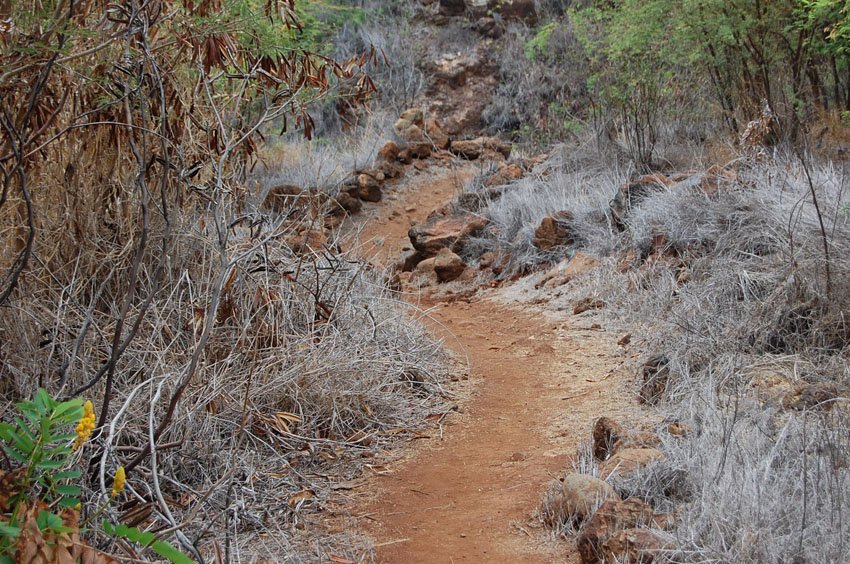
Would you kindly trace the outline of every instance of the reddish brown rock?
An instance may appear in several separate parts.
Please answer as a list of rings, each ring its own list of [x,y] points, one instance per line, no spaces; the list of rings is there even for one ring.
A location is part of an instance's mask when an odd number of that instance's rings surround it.
[[[544,217],[536,230],[532,244],[540,250],[548,251],[556,247],[570,245],[575,241],[569,223],[574,220],[574,216],[570,211],[563,210]]]
[[[500,155],[506,159],[510,156],[511,150],[511,145],[502,141],[495,137],[481,137],[471,140],[460,140],[451,142],[451,151],[457,155],[469,160],[475,160],[483,156],[493,157]]]
[[[356,194],[361,200],[369,202],[378,202],[382,199],[381,182],[372,175],[366,173],[362,173],[357,176],[358,189]]]
[[[435,257],[434,270],[437,275],[438,282],[448,282],[459,278],[464,271],[466,266],[461,257],[456,254],[447,248],[442,248]]]
[[[608,500],[620,500],[619,496],[609,484],[593,476],[582,474],[568,474],[556,487],[550,494],[545,506],[545,520],[552,526],[556,526],[566,522],[580,524],[590,517],[598,507]]]
[[[665,561],[662,556],[671,550],[673,545],[657,532],[644,528],[631,528],[618,531],[611,535],[601,546],[601,558],[599,562],[623,564],[651,564],[655,562]]]
[[[607,460],[613,452],[613,447],[616,442],[620,440],[625,434],[621,426],[613,420],[607,417],[600,417],[595,422],[592,434],[593,453],[595,458],[600,461]]]
[[[637,528],[643,526],[661,526],[651,506],[638,498],[630,498],[624,501],[613,499],[606,501],[593,515],[577,539],[577,547],[583,564],[594,564],[613,561],[605,560],[602,548],[607,541],[619,531]]]
[[[437,149],[446,150],[450,145],[450,140],[435,118],[430,117],[426,120],[422,130],[427,140],[431,142]]]
[[[520,20],[529,25],[533,25],[537,22],[538,16],[534,0],[499,0],[498,5],[498,12],[504,20]]]
[[[575,316],[585,312],[596,309],[603,309],[607,304],[601,299],[588,296],[580,299],[574,304],[573,313]]]
[[[379,160],[388,161],[393,161],[397,160],[401,148],[392,140],[388,141],[382,146],[377,155]]]
[[[341,212],[343,213],[354,214],[358,213],[362,208],[362,204],[360,200],[351,196],[348,192],[340,192],[333,200],[331,207],[331,213],[335,215]]]
[[[301,198],[309,192],[298,186],[292,185],[280,185],[271,188],[267,193],[262,203],[262,207],[269,210],[280,213],[289,209]]]
[[[517,164],[512,163],[510,164],[504,164],[501,166],[491,175],[484,181],[484,186],[489,187],[500,186],[521,179],[524,175],[523,169]]]
[[[455,251],[460,250],[468,237],[484,228],[488,221],[484,218],[470,213],[459,212],[444,214],[433,214],[423,223],[413,227],[407,232],[414,248],[427,257],[435,256],[441,249],[446,248]]]

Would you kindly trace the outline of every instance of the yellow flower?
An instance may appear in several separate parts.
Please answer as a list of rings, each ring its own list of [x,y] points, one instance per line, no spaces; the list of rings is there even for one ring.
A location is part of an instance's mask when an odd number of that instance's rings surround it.
[[[126,475],[124,467],[120,466],[116,471],[113,484],[112,493],[112,497],[115,497],[124,489],[126,480]]]
[[[95,427],[95,418],[92,401],[87,400],[84,405],[84,413],[81,419],[75,429],[77,436],[74,443],[73,448],[75,450],[79,449],[88,439],[91,435]]]

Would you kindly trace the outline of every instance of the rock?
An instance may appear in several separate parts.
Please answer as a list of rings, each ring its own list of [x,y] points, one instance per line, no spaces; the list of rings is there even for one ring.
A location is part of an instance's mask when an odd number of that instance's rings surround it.
[[[435,258],[434,267],[439,282],[448,282],[456,279],[461,276],[466,267],[462,259],[448,248],[444,248],[439,251]]]
[[[538,16],[534,0],[499,0],[498,5],[498,12],[504,20],[520,20],[529,25],[533,25],[537,22]]]
[[[669,378],[669,359],[664,355],[657,354],[652,356],[645,362],[641,372],[641,376],[642,382],[639,395],[639,400],[643,403],[653,404],[658,402],[663,396],[666,391]]]
[[[439,14],[446,16],[458,16],[463,14],[467,8],[464,0],[439,0]]]
[[[435,147],[441,150],[445,150],[449,148],[450,144],[450,140],[434,117],[430,117],[425,122],[423,130],[425,136]]]
[[[536,230],[532,244],[540,250],[548,251],[556,247],[570,245],[575,241],[569,223],[574,220],[574,216],[570,211],[562,210],[554,213],[543,218]]]
[[[567,474],[551,495],[546,511],[546,519],[550,525],[556,526],[568,521],[579,524],[589,518],[598,507],[608,500],[620,500],[619,496],[607,482],[593,476],[582,474]]]
[[[348,192],[341,192],[334,198],[335,208],[340,209],[349,214],[357,214],[362,208],[362,204],[360,200],[351,196]]]
[[[613,453],[614,444],[618,442],[625,434],[621,426],[613,420],[607,417],[600,417],[595,422],[592,434],[593,455],[597,460],[602,461],[607,460]]]
[[[524,175],[523,169],[517,164],[512,163],[510,164],[502,164],[494,173],[487,177],[484,182],[484,186],[489,187],[500,186],[521,179]]]
[[[426,159],[431,156],[433,147],[431,141],[425,141],[418,143],[411,143],[407,149],[412,159]]]
[[[475,160],[483,156],[494,157],[500,155],[506,159],[510,156],[512,148],[510,144],[506,143],[495,137],[480,137],[472,140],[463,140],[453,141],[450,148],[452,152],[461,157],[470,160]]]
[[[595,256],[581,252],[576,252],[571,258],[563,260],[548,272],[535,284],[535,288],[545,287],[550,288],[567,284],[579,277],[589,273],[598,267],[601,263]]]
[[[667,561],[661,558],[664,553],[670,551],[674,546],[658,533],[645,528],[631,528],[618,531],[611,535],[601,546],[601,562],[629,564],[650,564],[657,561]]]
[[[626,229],[626,220],[632,208],[654,193],[668,188],[671,183],[669,178],[660,174],[649,174],[641,177],[634,181],[624,184],[618,191],[614,198],[609,202],[609,206],[614,224],[621,230]]]
[[[786,409],[801,410],[822,408],[829,411],[834,405],[836,398],[847,397],[847,391],[836,384],[832,382],[817,382],[815,383],[805,383],[800,385],[785,395],[782,401],[782,406]]]
[[[400,116],[394,125],[394,129],[400,134],[412,127],[421,128],[424,124],[424,112],[419,108],[411,108],[402,112]]]
[[[403,272],[412,272],[423,259],[422,255],[418,251],[412,250],[408,250],[403,253],[398,263],[399,269]]]
[[[602,548],[606,541],[619,531],[631,529],[641,526],[659,526],[657,517],[651,506],[638,498],[630,498],[624,501],[613,499],[606,500],[593,515],[577,539],[577,547],[583,564],[593,564],[607,562],[616,562],[616,560],[606,560],[603,555]]]
[[[615,473],[620,476],[628,476],[645,467],[652,463],[666,459],[665,455],[656,448],[630,448],[618,448],[617,452],[600,468],[600,474],[606,478]]]
[[[587,311],[604,308],[606,304],[602,299],[594,298],[589,296],[578,300],[574,305],[573,312],[574,315],[578,315]]]
[[[499,23],[493,17],[485,16],[479,18],[472,26],[473,30],[485,37],[495,39],[502,36],[505,30],[504,26]]]
[[[372,174],[362,173],[357,176],[358,189],[356,194],[361,200],[369,202],[378,202],[382,199],[381,184]]]
[[[494,251],[486,251],[479,259],[479,269],[484,270],[491,268],[496,260],[497,256]]]
[[[396,161],[398,157],[399,153],[401,149],[394,141],[390,140],[385,143],[378,152],[378,159],[385,161]]]
[[[401,164],[397,162],[393,161],[385,161],[379,164],[379,169],[383,174],[387,178],[393,179],[398,178],[403,175],[404,170]]]
[[[399,150],[399,152],[397,156],[397,160],[401,163],[406,164],[410,164],[413,160],[414,157],[410,148],[405,146]]]
[[[624,333],[619,337],[617,342],[618,346],[623,347],[625,347],[630,344],[632,338],[632,334],[630,333]]]
[[[427,257],[435,256],[442,248],[447,248],[453,251],[459,251],[468,237],[484,228],[489,220],[474,214],[461,212],[450,213],[444,214],[431,214],[424,223],[414,226],[409,230],[408,235],[414,248]]]
[[[413,270],[413,274],[421,280],[424,279],[427,283],[436,284],[438,281],[434,268],[436,260],[435,256],[419,261]]]
[[[317,252],[321,251],[327,244],[327,237],[323,229],[305,229],[297,233],[289,235],[285,240],[288,246],[294,254],[300,255]]]
[[[309,192],[298,186],[292,185],[279,185],[269,189],[263,201],[262,206],[265,209],[280,213],[290,209],[298,200],[301,197]]]

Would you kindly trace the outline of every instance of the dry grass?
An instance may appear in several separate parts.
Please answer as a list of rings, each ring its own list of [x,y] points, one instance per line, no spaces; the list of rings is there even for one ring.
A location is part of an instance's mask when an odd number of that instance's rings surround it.
[[[589,295],[602,297],[608,305],[600,314],[608,325],[630,327],[635,336],[632,349],[665,356],[671,371],[658,407],[667,419],[685,423],[692,431],[685,439],[661,433],[666,461],[633,476],[612,480],[621,495],[645,498],[662,511],[677,509],[681,517],[674,532],[679,550],[674,560],[688,562],[778,561],[841,562],[847,550],[850,474],[847,469],[850,389],[850,334],[846,320],[850,310],[850,224],[847,213],[846,170],[840,165],[812,164],[812,178],[822,212],[830,251],[829,288],[821,233],[804,170],[795,158],[739,166],[737,180],[712,197],[686,184],[656,193],[631,210],[626,231],[620,235],[599,221],[577,223],[578,249],[601,256],[603,266],[563,288],[558,303]],[[528,180],[482,211],[496,224],[482,245],[511,253],[511,270],[535,269],[549,259],[531,248],[528,236],[542,214],[561,208],[575,210],[578,219],[603,212],[618,183],[586,180],[564,185],[564,173],[555,172],[545,179]],[[795,404],[793,392],[806,385],[826,386],[823,394],[813,391]],[[616,265],[627,255],[635,261],[631,270],[619,272]],[[579,462],[593,472],[592,457],[586,452]],[[664,234],[664,246],[657,248],[658,234]]]

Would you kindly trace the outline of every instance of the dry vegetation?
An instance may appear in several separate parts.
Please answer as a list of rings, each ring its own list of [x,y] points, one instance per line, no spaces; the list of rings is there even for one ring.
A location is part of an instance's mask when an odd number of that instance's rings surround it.
[[[285,180],[335,193],[341,178],[375,149],[340,139],[333,151],[314,144],[305,157],[257,168],[261,130],[288,122],[309,135],[316,124],[305,108],[335,92],[334,100],[355,109],[374,88],[364,71],[382,62],[379,52],[348,53],[337,62],[299,42],[299,22],[291,2],[125,2],[105,6],[95,2],[44,2],[27,15],[24,3],[0,4],[13,25],[2,29],[2,195],[0,199],[0,343],[0,393],[4,414],[12,415],[11,405],[43,387],[56,397],[91,397],[98,415],[98,430],[76,460],[84,468],[83,519],[107,501],[116,467],[126,467],[129,484],[121,504],[109,504],[101,517],[155,531],[194,557],[227,561],[370,558],[369,542],[355,535],[328,536],[309,518],[312,511],[346,495],[338,485],[354,477],[375,450],[423,423],[423,416],[439,406],[447,367],[439,345],[425,333],[415,312],[387,289],[384,273],[338,250],[337,240],[302,245],[310,227],[324,222],[326,197],[271,212],[259,206],[270,182]],[[150,556],[93,529],[86,538],[93,547],[134,558]]]

